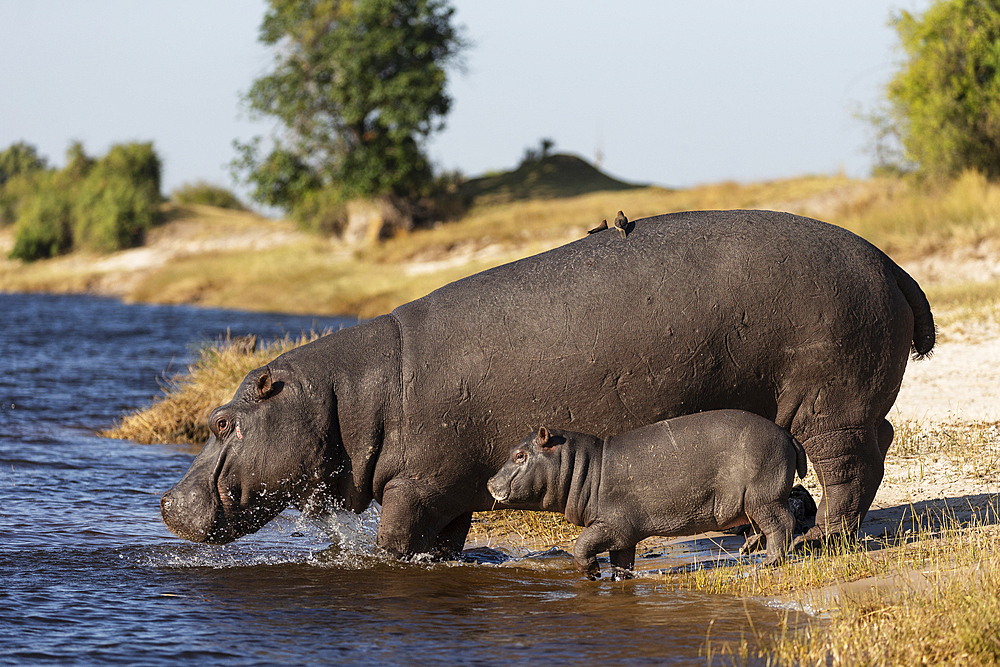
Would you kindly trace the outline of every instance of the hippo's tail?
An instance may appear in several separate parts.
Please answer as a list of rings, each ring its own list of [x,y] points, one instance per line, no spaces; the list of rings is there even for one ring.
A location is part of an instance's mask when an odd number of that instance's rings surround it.
[[[924,293],[915,280],[899,266],[893,263],[893,271],[897,284],[903,293],[913,314],[914,322],[914,328],[912,342],[915,359],[922,359],[929,355],[935,343],[936,330],[929,303]]]
[[[795,450],[796,464],[796,471],[800,479],[804,479],[806,476],[808,471],[807,462],[807,456],[803,447],[795,437],[789,437]]]

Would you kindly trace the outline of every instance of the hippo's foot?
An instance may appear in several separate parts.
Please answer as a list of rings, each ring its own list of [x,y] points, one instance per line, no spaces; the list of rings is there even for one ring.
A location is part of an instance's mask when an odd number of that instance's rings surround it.
[[[813,526],[810,530],[794,539],[792,546],[795,552],[817,551],[830,552],[849,549],[857,545],[857,535],[850,532],[837,532],[825,534],[820,526]]]
[[[780,553],[772,556],[766,557],[759,566],[766,568],[775,567],[783,563],[786,557],[784,553]]]
[[[767,540],[766,535],[762,532],[756,532],[751,534],[747,537],[745,543],[739,548],[739,555],[744,556],[748,555],[758,550],[766,548]]]
[[[633,579],[635,576],[634,570],[612,566],[611,571],[613,581],[621,581]]]

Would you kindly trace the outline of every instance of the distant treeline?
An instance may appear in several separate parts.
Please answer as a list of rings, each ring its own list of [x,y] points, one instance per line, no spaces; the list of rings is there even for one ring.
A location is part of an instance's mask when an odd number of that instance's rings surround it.
[[[29,261],[51,257],[77,249],[108,252],[142,244],[146,231],[155,223],[162,198],[160,191],[161,161],[150,142],[117,144],[100,158],[88,156],[79,142],[70,145],[64,169],[48,168],[46,159],[38,154],[33,146],[23,143],[14,144],[0,154],[0,225],[15,225],[15,243],[10,257]]]

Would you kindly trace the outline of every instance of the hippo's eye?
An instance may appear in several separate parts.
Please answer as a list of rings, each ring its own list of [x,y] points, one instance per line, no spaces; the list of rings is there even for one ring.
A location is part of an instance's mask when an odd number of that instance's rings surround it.
[[[527,455],[525,451],[520,451],[515,454],[514,459],[513,459],[515,463],[520,464],[524,462],[527,458]]]
[[[214,430],[217,437],[221,439],[227,435],[231,424],[230,420],[225,416],[221,415],[214,420]]]

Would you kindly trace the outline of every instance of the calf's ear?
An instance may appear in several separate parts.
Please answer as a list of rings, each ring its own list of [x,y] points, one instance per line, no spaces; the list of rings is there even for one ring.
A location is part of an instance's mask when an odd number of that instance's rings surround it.
[[[544,447],[546,446],[549,440],[549,433],[545,427],[540,427],[538,431],[536,439],[539,446]]]

